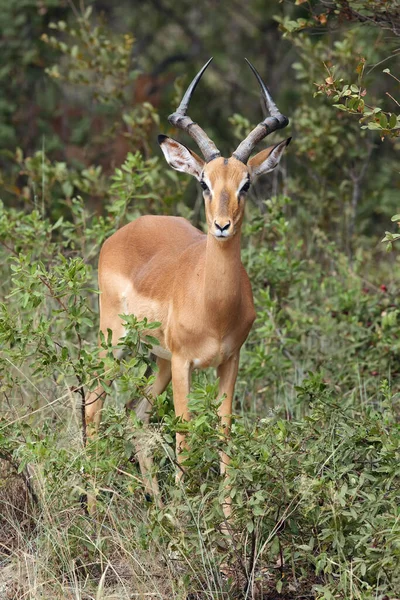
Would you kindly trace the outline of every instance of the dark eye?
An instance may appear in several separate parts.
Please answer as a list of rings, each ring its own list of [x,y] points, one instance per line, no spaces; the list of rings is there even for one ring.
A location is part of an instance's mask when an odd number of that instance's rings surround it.
[[[200,181],[200,184],[204,192],[205,191],[209,191],[209,189],[207,185],[204,181]]]
[[[248,192],[248,191],[250,187],[250,182],[248,179],[247,181],[242,187],[240,191],[240,193],[244,193]]]

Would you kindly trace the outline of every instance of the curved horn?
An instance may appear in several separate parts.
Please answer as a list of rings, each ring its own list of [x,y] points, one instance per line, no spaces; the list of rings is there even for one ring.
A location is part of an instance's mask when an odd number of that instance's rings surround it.
[[[209,162],[215,158],[219,157],[221,154],[214,143],[197,123],[193,122],[191,118],[186,114],[191,97],[196,87],[204,72],[212,60],[211,57],[198,73],[189,86],[183,97],[177,110],[168,117],[169,122],[176,127],[185,131],[194,139],[207,162]]]
[[[246,61],[252,70],[256,77],[260,86],[263,98],[270,116],[266,118],[253,129],[245,139],[239,145],[233,154],[234,157],[246,164],[253,149],[262,139],[271,133],[288,125],[289,120],[286,116],[282,115],[274,102],[268,89],[255,67],[245,58]]]

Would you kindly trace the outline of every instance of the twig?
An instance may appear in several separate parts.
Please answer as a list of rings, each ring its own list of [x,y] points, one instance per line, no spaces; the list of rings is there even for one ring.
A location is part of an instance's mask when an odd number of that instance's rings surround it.
[[[43,276],[39,275],[38,277],[41,282],[49,289],[51,297],[53,297],[60,305],[63,309],[64,311],[68,312],[67,308],[60,298],[57,296],[49,283]]]
[[[257,539],[256,532],[254,525],[254,518],[253,521],[253,530],[251,536],[251,550],[249,564],[249,575],[247,575],[247,583],[245,593],[245,599],[249,596],[250,589],[253,585],[254,581],[254,576],[256,561],[256,543]],[[251,598],[254,596],[251,594]]]
[[[400,108],[400,103],[388,92],[386,92],[387,97],[388,95]]]

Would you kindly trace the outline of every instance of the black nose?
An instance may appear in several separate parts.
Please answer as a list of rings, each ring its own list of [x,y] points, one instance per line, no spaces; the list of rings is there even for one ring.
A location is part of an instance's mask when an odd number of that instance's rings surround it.
[[[219,225],[215,220],[214,223],[215,225],[221,232],[226,231],[229,229],[231,222],[229,221],[224,225],[223,226]]]

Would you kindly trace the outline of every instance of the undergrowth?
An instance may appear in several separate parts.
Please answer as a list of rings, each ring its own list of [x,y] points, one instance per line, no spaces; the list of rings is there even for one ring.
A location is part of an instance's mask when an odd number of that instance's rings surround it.
[[[315,238],[319,261],[307,255],[284,213],[291,202],[286,198],[272,198],[264,215],[248,216],[243,256],[253,282],[258,316],[242,358],[231,437],[222,437],[217,418],[217,386],[211,375],[198,374],[190,398],[192,421],[186,425],[174,419],[170,390],[158,397],[149,430],[125,413],[124,400],[140,396],[152,376],[148,374],[150,342],[140,332],[149,325],[128,317],[124,357],[114,360],[109,340],[101,340],[109,355],[100,360],[96,341],[97,311],[92,259],[102,237],[100,227],[108,231],[112,223],[108,216],[89,217],[78,198],[74,203],[73,221],[62,217],[55,225],[38,211],[30,213],[2,208],[0,237],[4,248],[4,269],[11,269],[9,284],[4,278],[0,325],[2,380],[0,455],[4,465],[1,527],[6,541],[0,546],[4,561],[24,566],[15,597],[29,585],[30,598],[113,598],[147,597],[162,598],[255,598],[296,597],[376,599],[395,594],[400,585],[399,512],[399,458],[398,319],[393,300],[397,288],[394,280],[377,286],[362,276],[362,262],[353,265],[316,231]],[[96,372],[104,381],[113,379],[99,437],[84,445],[82,406],[85,391],[95,385]],[[134,440],[139,434],[153,455],[164,501],[160,509],[146,496],[136,462]],[[226,490],[217,468],[221,449],[233,458],[228,476],[234,516],[229,524],[224,521],[222,506]],[[190,448],[185,458],[186,474],[180,486],[175,483],[174,433],[185,430]],[[6,492],[11,481],[24,492],[18,506]],[[88,516],[86,494],[97,496],[97,514]],[[84,233],[87,256],[77,256],[78,237]]]
[[[126,13],[119,6],[109,27],[92,6],[77,13],[72,2],[61,11],[52,0],[22,6],[13,0],[5,14],[10,51],[0,78],[12,82],[3,95],[5,115],[23,107],[0,130],[5,145],[1,152],[0,263],[0,600],[196,600],[237,599],[394,600],[400,596],[400,434],[400,343],[398,254],[385,254],[379,240],[398,204],[398,170],[395,114],[368,112],[372,127],[360,129],[354,102],[364,108],[364,96],[399,39],[379,29],[382,17],[352,28],[348,3],[340,14],[317,3],[278,3],[287,18],[272,17],[272,3],[249,3],[249,19],[223,2],[205,24],[215,36],[218,68],[193,107],[226,146],[240,141],[252,127],[249,118],[233,113],[242,105],[254,121],[259,108],[240,69],[227,79],[235,61],[226,49],[243,54],[242,41],[232,45],[232,33],[241,31],[252,52],[276,62],[271,85],[287,88],[286,98],[275,98],[290,117],[293,137],[288,156],[272,178],[271,194],[260,180],[247,201],[241,257],[252,282],[257,318],[241,355],[230,438],[225,437],[218,423],[217,385],[213,372],[195,374],[190,398],[191,422],[182,424],[174,417],[170,388],[156,399],[149,429],[124,409],[127,401],[140,399],[152,376],[150,324],[125,315],[128,334],[120,344],[121,358],[114,359],[110,337],[99,339],[106,356],[99,356],[96,263],[101,244],[118,228],[142,214],[181,215],[204,228],[200,191],[163,165],[153,150],[160,119],[156,104],[168,93],[171,71],[158,72],[156,55],[182,57],[189,30],[203,14],[189,6],[173,24],[161,3],[130,3]],[[98,377],[109,392],[98,437],[86,441],[83,405],[86,392],[96,387]],[[154,469],[161,487],[162,507],[146,495],[135,455],[136,439],[154,455]],[[230,455],[229,488],[233,514],[228,524],[223,517],[226,486],[218,471],[220,450]],[[185,478],[177,485],[174,446],[175,431],[186,432]],[[358,86],[345,84],[341,93],[348,103],[338,114],[326,97],[342,81],[357,81]],[[124,35],[126,14],[140,15],[136,26],[144,37],[132,53],[133,35]],[[397,91],[381,80],[369,103],[379,106],[375,93],[395,101]],[[321,7],[315,25],[296,16],[315,4]],[[285,37],[286,58],[272,50],[278,35],[276,21]],[[34,105],[29,102],[28,74],[40,94]],[[144,93],[147,68],[154,107]],[[155,47],[148,56],[141,56],[144,38]],[[202,50],[189,57],[188,79]],[[180,98],[186,82],[177,78],[174,94]],[[398,234],[388,231],[385,240],[395,248]],[[96,514],[88,513],[88,498],[96,497]],[[176,97],[169,107],[164,99],[161,114],[176,109]],[[67,99],[80,97],[79,111],[73,110]],[[65,127],[58,131],[58,117],[65,114]],[[322,31],[327,21],[340,26]],[[388,138],[383,146],[374,131]],[[231,129],[222,129],[230,117]]]

